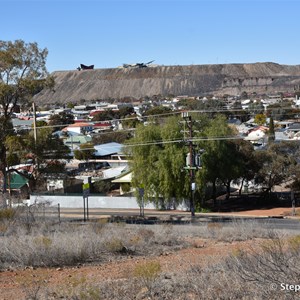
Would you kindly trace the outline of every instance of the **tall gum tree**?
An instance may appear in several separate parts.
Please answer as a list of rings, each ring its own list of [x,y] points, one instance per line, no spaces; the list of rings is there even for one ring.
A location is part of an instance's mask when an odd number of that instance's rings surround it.
[[[53,82],[46,69],[46,61],[48,50],[39,48],[37,43],[26,43],[22,40],[10,41],[0,41],[0,105],[1,113],[0,122],[1,126],[0,141],[0,171],[3,177],[3,182],[2,193],[6,194],[7,176],[7,148],[5,143],[6,137],[13,135],[13,129],[11,119],[12,115],[17,104],[21,106],[30,103],[31,97],[47,86],[52,86]]]

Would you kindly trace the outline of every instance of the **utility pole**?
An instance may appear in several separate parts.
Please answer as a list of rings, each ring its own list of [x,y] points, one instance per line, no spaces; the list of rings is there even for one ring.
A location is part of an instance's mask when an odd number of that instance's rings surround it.
[[[187,156],[185,170],[186,168],[189,172],[190,180],[190,206],[191,216],[194,217],[195,215],[194,197],[195,187],[195,169],[196,171],[195,160],[194,151],[193,138],[192,117],[187,113],[189,112],[184,112],[183,111],[182,116],[186,123],[189,130],[189,138],[188,140],[189,152]]]
[[[34,102],[32,103],[33,117],[33,123],[34,135],[34,139],[36,145],[37,139],[37,134],[36,119],[36,107]]]

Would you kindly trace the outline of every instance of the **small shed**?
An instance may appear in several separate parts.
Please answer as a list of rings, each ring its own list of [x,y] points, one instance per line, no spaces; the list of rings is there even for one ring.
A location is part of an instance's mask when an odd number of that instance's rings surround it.
[[[29,198],[29,188],[28,184],[29,180],[24,176],[21,175],[17,173],[12,173],[8,175],[7,185],[7,189],[12,196],[12,194],[18,196],[19,196],[23,198]]]

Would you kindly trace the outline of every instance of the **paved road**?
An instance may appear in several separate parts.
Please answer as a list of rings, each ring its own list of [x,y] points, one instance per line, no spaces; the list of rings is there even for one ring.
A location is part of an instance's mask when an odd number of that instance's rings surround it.
[[[261,229],[299,230],[300,233],[300,218],[285,218],[277,216],[273,217],[265,216],[246,216],[221,213],[223,214],[209,213],[197,213],[196,216],[192,219],[189,212],[175,211],[163,211],[145,210],[145,214],[144,217],[140,217],[140,210],[128,210],[124,209],[120,210],[104,209],[89,209],[89,219],[91,220],[103,218],[103,219],[107,219],[111,222],[121,221],[133,224],[135,223],[144,224],[171,223],[177,225],[186,224],[190,224],[194,226],[200,226],[209,222],[219,222],[223,224],[223,226],[231,226],[236,222],[248,223],[252,225],[254,222],[259,225]],[[83,220],[84,218],[83,209],[71,209],[61,209],[61,220]]]

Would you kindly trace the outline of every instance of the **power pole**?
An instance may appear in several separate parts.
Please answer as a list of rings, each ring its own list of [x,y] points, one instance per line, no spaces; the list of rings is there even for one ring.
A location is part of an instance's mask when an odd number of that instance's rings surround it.
[[[34,139],[36,145],[37,139],[37,134],[36,119],[36,109],[34,101],[32,104],[33,116],[33,123],[34,135]]]
[[[183,111],[182,116],[188,128],[189,136],[188,143],[189,149],[189,153],[187,156],[186,165],[185,170],[186,168],[189,172],[190,180],[190,206],[191,216],[194,217],[195,215],[194,197],[195,185],[195,169],[196,171],[195,160],[194,151],[193,138],[192,117],[187,113],[189,112],[184,112]]]

